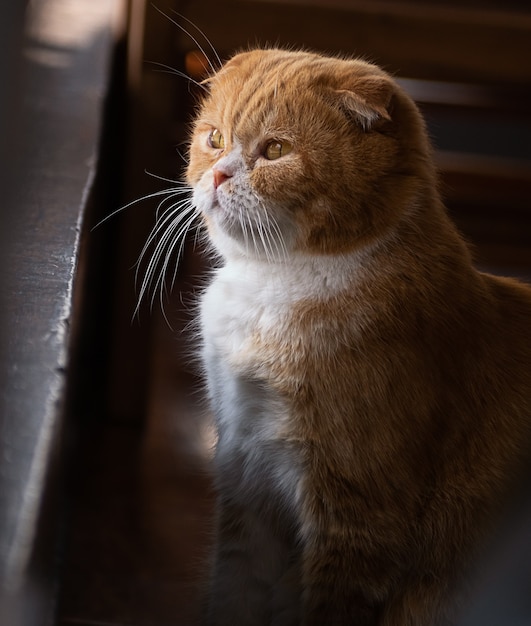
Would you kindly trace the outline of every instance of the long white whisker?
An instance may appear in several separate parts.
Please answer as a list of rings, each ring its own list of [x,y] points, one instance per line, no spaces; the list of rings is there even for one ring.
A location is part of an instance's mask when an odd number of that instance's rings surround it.
[[[162,239],[158,241],[153,252],[150,256],[143,277],[139,293],[138,302],[142,301],[145,294],[152,284],[155,276],[161,253],[161,245],[163,245],[165,234]],[[135,285],[137,284],[141,266],[145,255],[156,237],[162,226],[158,226],[156,232],[150,235],[141,253],[137,262],[137,268],[135,274]]]
[[[175,235],[171,243],[166,250],[166,257],[160,274],[165,278],[168,266],[176,248],[178,246],[176,256],[177,262],[181,257],[183,252],[186,236],[191,226],[198,216],[194,213],[185,223],[180,226],[179,230]],[[170,292],[173,288],[175,283],[177,272],[177,264],[176,262],[170,286]]]
[[[189,196],[189,189],[183,189],[181,190],[177,190],[167,197],[162,200],[157,207],[155,215],[158,222],[160,215],[164,216],[174,208],[178,203],[183,201],[183,199],[179,198],[178,202],[174,202],[168,207],[162,210],[166,203],[172,201],[182,195]]]
[[[199,236],[202,231],[201,230],[200,225],[197,225],[194,230],[195,230],[194,239],[194,243],[193,241],[194,247],[197,247],[199,243]]]
[[[239,206],[238,216],[238,220],[240,224],[242,231],[243,237],[245,242],[245,246],[246,254],[249,255],[249,247],[250,243],[249,230],[252,236],[252,227],[245,218],[243,212],[243,207]]]
[[[259,251],[259,247],[257,245],[257,241],[255,235],[255,229],[253,228],[253,224],[249,224],[250,228],[249,228],[251,235],[254,249],[257,251]]]
[[[167,190],[164,190],[151,193],[136,199],[130,202],[125,205],[120,207],[112,212],[93,226],[91,229],[91,232],[116,215],[120,213],[134,205],[146,200],[156,197],[176,193],[176,191],[171,189]]]
[[[137,265],[141,262],[145,254],[153,242],[158,236],[161,231],[166,229],[168,222],[169,224],[174,217],[175,209],[181,209],[181,204],[173,204],[163,215],[163,216],[158,219],[155,224],[145,243],[138,260]]]
[[[207,88],[202,84],[184,72],[172,67],[162,63],[154,61],[149,61],[150,64],[163,68],[157,71],[172,74],[185,79],[194,84],[198,87],[202,89],[203,91],[207,91]]]
[[[271,216],[266,213],[266,218],[267,222],[270,227],[273,238],[278,256],[280,260],[286,261],[288,257],[287,249],[285,244],[283,235],[279,225],[275,218]]]
[[[178,245],[177,254],[175,258],[175,269],[173,274],[171,288],[175,282],[179,260],[182,256],[187,232],[198,217],[196,210],[190,199],[172,204],[157,221],[144,246],[137,262],[136,281],[144,259],[155,240],[158,240],[145,268],[144,275],[139,291],[138,299],[134,314],[137,314],[141,303],[148,290],[152,291],[150,306],[153,307],[155,296],[158,291],[163,314],[169,326],[170,325],[164,310],[164,295],[168,293],[165,289],[167,269]]]
[[[280,254],[280,251],[278,239],[280,234],[279,229],[274,227],[274,221],[270,216],[267,211],[264,212],[265,218],[266,226],[265,230],[267,234],[268,241],[271,255],[272,258],[278,260],[282,260],[282,254]]]
[[[165,287],[167,283],[166,278],[167,271],[170,261],[173,257],[174,250],[177,245],[179,246],[175,259],[175,268],[172,283],[172,288],[176,277],[178,262],[182,255],[187,232],[196,216],[195,214],[185,223],[180,226],[178,232],[174,233],[167,240],[171,245],[164,245],[165,250],[161,250],[161,259],[163,252],[164,257],[157,281],[154,288],[150,306],[153,307],[156,292],[159,291],[159,300],[161,309],[168,324],[171,327],[166,315],[164,305],[164,295],[168,296],[168,291]]]
[[[288,257],[287,249],[285,244],[283,235],[280,227],[274,216],[271,216],[259,195],[255,192],[253,192],[256,200],[261,210],[261,215],[263,215],[265,219],[265,225],[260,216],[265,235],[266,234],[272,259],[276,258],[281,261],[286,261]]]
[[[157,222],[150,234],[141,252],[137,262],[137,269],[135,273],[135,284],[138,280],[138,275],[144,258],[154,241],[159,237],[161,232],[164,232],[161,238],[157,243],[148,263],[145,271],[139,298],[141,301],[147,288],[152,283],[154,274],[160,257],[160,247],[167,238],[172,232],[176,225],[184,220],[186,216],[193,208],[188,206],[184,211],[180,212],[175,219],[175,211],[167,214]],[[174,209],[181,210],[184,205],[174,205]]]
[[[263,223],[260,215],[258,215],[256,221],[258,233],[267,261],[271,263],[272,259],[271,252],[269,247],[270,245],[268,233],[267,233]]]
[[[275,235],[270,228],[270,224],[268,219],[266,219],[267,225],[265,229],[267,236],[268,244],[270,252],[271,258],[275,260],[279,260],[280,258],[278,246]]]
[[[147,175],[161,181],[170,183],[178,186],[184,188],[189,191],[189,187],[187,183],[179,180],[177,179],[171,179],[154,173],[147,170],[144,170]]]
[[[181,25],[177,21],[173,19],[163,11],[154,5],[152,4],[153,8],[155,8],[159,13],[165,17],[176,26],[193,41],[198,48],[206,59],[212,72],[215,72],[215,68],[209,58],[204,49],[194,36],[190,33]]]
[[[194,213],[183,223],[183,219],[176,220],[172,225],[165,242],[164,259],[159,275],[158,284],[162,289],[165,283],[165,278],[170,259],[176,246],[179,245],[177,259],[179,259],[183,249],[185,236],[191,224],[196,218],[196,214]]]
[[[179,13],[173,9],[169,9],[181,19],[185,20],[188,23],[203,37],[208,44],[214,55],[220,68],[222,66],[222,62],[215,48],[210,40],[202,30],[193,22],[185,16]],[[215,70],[210,62],[211,69],[215,72]],[[207,56],[204,51],[202,52]]]
[[[159,239],[155,247],[155,251],[168,236],[171,236],[172,231],[182,222],[193,209],[193,207],[183,207],[183,205],[174,205],[172,211],[168,211],[164,216],[165,217],[159,219],[149,236],[144,246],[137,262],[137,271],[139,271],[139,267],[146,253],[156,239]],[[180,211],[177,215],[175,209]],[[151,260],[148,264],[148,267],[151,263]]]
[[[187,163],[187,159],[186,157],[182,152],[179,146],[175,146],[175,148],[176,152],[183,162]]]

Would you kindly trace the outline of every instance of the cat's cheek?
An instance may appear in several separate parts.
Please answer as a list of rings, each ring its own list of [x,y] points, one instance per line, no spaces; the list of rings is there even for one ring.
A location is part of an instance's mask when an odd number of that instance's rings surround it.
[[[215,197],[215,193],[212,185],[205,185],[202,181],[194,188],[193,197],[193,202],[195,206],[202,215],[211,219],[214,209],[216,200]]]
[[[195,206],[202,216],[202,219],[207,229],[210,240],[214,247],[222,256],[226,256],[233,248],[230,238],[225,232],[227,227],[227,213],[221,206],[218,200],[218,195],[214,187],[212,179],[211,171],[204,174],[200,182],[195,186],[193,194],[193,201]]]
[[[198,187],[195,187],[193,193],[192,199],[195,206],[202,214],[208,214],[208,203],[206,195],[204,191]]]
[[[277,162],[256,167],[251,176],[251,185],[258,195],[276,204],[286,204],[288,200],[293,201],[298,204],[303,201],[305,187],[307,187],[307,181],[294,157],[290,159],[287,158],[283,161]]]

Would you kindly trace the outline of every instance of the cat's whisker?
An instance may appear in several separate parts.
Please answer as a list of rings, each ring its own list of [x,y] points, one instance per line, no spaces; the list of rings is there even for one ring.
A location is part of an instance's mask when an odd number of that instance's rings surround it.
[[[181,256],[186,233],[197,216],[195,208],[189,199],[184,199],[168,208],[158,220],[146,242],[139,256],[135,278],[137,282],[143,261],[156,239],[158,239],[153,252],[150,256],[144,274],[140,288],[135,314],[138,312],[140,304],[149,290],[153,290],[153,294],[163,286],[169,259],[175,246],[180,242],[179,253],[176,259],[176,267]],[[157,273],[163,257],[166,257],[161,270]]]
[[[255,233],[255,229],[252,224],[249,224],[249,232],[250,230],[252,240],[253,248],[255,251],[259,251],[260,248],[258,247],[256,238]]]
[[[181,223],[183,218],[181,214],[176,217],[173,213],[167,217],[172,220],[171,221],[168,226],[164,227],[162,234],[156,245],[153,253],[151,256],[150,261],[146,270],[146,277],[150,276],[151,281],[155,278],[155,269],[159,266],[161,258],[164,256],[168,242],[171,241],[174,236],[174,231],[178,228]],[[160,271],[157,280],[156,278],[155,287],[155,291],[158,286],[160,281]]]
[[[194,221],[198,218],[195,212],[188,219],[185,223],[180,223],[179,230],[171,236],[171,243],[166,247],[165,257],[160,274],[161,278],[160,285],[162,291],[164,287],[167,295],[173,289],[176,278],[179,259],[182,257],[187,234]],[[168,267],[177,247],[178,247],[175,257],[176,260],[175,267],[169,289],[167,287],[166,275]]]
[[[145,195],[130,202],[122,206],[115,210],[95,224],[91,229],[91,232],[98,228],[113,217],[127,209],[139,203],[153,198],[176,193],[176,191],[172,189],[155,192]]]
[[[242,233],[245,244],[245,248],[247,256],[249,253],[249,246],[248,225],[246,220],[243,215],[243,210],[241,206],[238,209],[238,220]]]
[[[273,260],[276,258],[281,261],[286,261],[288,257],[287,249],[284,240],[282,232],[277,221],[266,208],[261,198],[253,191],[254,198],[255,197],[265,219],[266,225],[266,230],[270,236],[271,247],[270,245]],[[277,255],[273,254],[273,242]]]
[[[171,259],[174,255],[175,249],[178,247],[175,257],[175,267],[171,283],[170,290],[166,289],[166,294],[173,288],[175,281],[178,267],[178,263],[182,256],[187,234],[190,228],[198,216],[193,210],[190,217],[187,211],[187,219],[180,218],[172,225],[165,244],[165,257],[160,274],[160,288],[167,287],[166,278],[167,269]]]
[[[204,84],[196,80],[184,72],[172,67],[162,63],[153,61],[148,62],[163,69],[157,71],[172,74],[185,79],[192,83],[204,91],[208,91]]]
[[[194,208],[192,205],[186,207],[179,206],[180,212],[173,220],[162,236],[160,244],[166,246],[167,242],[170,242],[170,247],[174,247],[180,239],[183,234],[186,230],[187,225],[197,218]]]
[[[190,219],[186,226],[186,232],[183,234],[177,255],[177,259],[181,258],[184,251],[184,247],[186,239],[189,233],[192,229],[195,230],[194,241],[195,246],[197,242],[197,234],[200,229],[200,225],[197,222],[199,216],[195,213]],[[178,263],[175,263],[169,290],[170,292],[174,289],[176,280],[177,279]]]
[[[166,233],[164,239],[159,248],[157,266],[161,264],[154,287],[150,303],[151,310],[154,304],[157,291],[159,295],[159,303],[164,318],[169,327],[172,328],[165,311],[164,300],[169,294],[166,277],[167,272],[171,259],[175,257],[175,267],[171,286],[173,287],[176,277],[178,264],[183,252],[184,245],[187,233],[191,225],[197,216],[194,213],[183,225],[182,220],[175,220]],[[174,252],[177,245],[179,246],[177,253],[174,257]]]
[[[184,20],[192,26],[204,39],[210,48],[214,55],[217,63],[218,64],[218,68],[222,66],[222,61],[214,46],[211,41],[201,29],[191,20],[185,16],[173,9],[170,9],[172,13],[178,16],[179,18]],[[215,71],[216,69],[210,61],[208,57],[204,51],[202,51],[210,65],[210,70]],[[190,35],[190,32],[185,31],[186,34]]]
[[[184,163],[187,163],[187,159],[185,155],[181,150],[180,148],[176,146],[175,149],[177,154]]]
[[[157,238],[161,232],[163,230],[167,228],[167,224],[169,223],[173,216],[173,212],[177,209],[181,209],[183,205],[173,205],[173,210],[172,214],[166,213],[163,218],[158,219],[156,223],[146,241],[137,261],[137,272],[135,277],[135,281],[138,276],[139,269],[143,259],[145,255],[153,243]]]
[[[163,311],[164,307],[162,299],[163,288],[164,286],[164,293],[167,298],[173,290],[177,279],[178,265],[178,260],[181,259],[184,252],[184,246],[189,232],[195,217],[186,225],[183,234],[181,235],[177,251],[175,252],[176,243],[168,249],[164,263],[163,276],[164,279],[160,291],[161,296],[160,300]],[[168,281],[167,275],[170,262],[173,257],[175,259],[173,270],[170,281]]]
[[[268,242],[266,242],[266,235],[262,218],[260,213],[257,213],[253,220],[256,225],[264,253],[268,262],[271,262],[271,259],[269,251]],[[263,209],[259,196],[253,190],[253,195],[255,198],[259,207]],[[255,250],[259,251],[259,249],[255,246]],[[267,215],[266,210],[263,214]]]
[[[181,221],[186,218],[189,213],[194,210],[190,198],[181,198],[174,202],[162,212],[162,214],[157,214],[157,219],[154,227],[147,242],[149,244],[162,230],[167,228],[167,224],[172,220]]]
[[[252,226],[252,230],[253,234],[256,230],[260,244],[258,247],[255,237],[253,235],[253,239],[255,246],[255,250],[259,252],[263,250],[264,253],[268,262],[270,261],[266,244],[264,238],[263,228],[261,221],[260,216],[256,216],[254,220],[254,225]]]
[[[200,222],[195,226],[194,231],[194,235],[193,246],[197,248],[200,244],[200,236],[202,235],[204,241],[206,238],[204,231],[201,227],[201,226]]]
[[[279,246],[277,241],[278,233],[273,229],[271,227],[273,223],[266,211],[264,214],[265,219],[264,234],[267,239],[267,245],[269,249],[269,260],[280,260],[279,250]]]
[[[271,260],[270,242],[267,233],[264,228],[264,227],[262,222],[260,218],[257,223],[258,227],[258,232],[260,239],[262,248],[263,248],[266,259],[269,264]]]
[[[279,253],[279,257],[281,261],[286,262],[288,259],[288,252],[282,231],[276,219],[273,217],[268,216],[268,220],[269,220],[272,227],[273,232],[276,234],[275,241],[276,248]]]
[[[187,183],[183,181],[178,179],[174,179],[162,176],[145,170],[145,173],[149,176],[158,180],[176,185],[177,187],[187,189],[185,190],[191,191],[190,187]],[[172,191],[172,189],[166,191]]]
[[[152,310],[157,291],[163,293],[163,290],[160,285],[164,278],[157,270],[157,269],[164,254],[164,247],[159,247],[154,255],[156,257],[156,261],[146,270],[146,274],[141,286],[135,310],[135,316],[138,312],[141,304],[145,296],[150,290],[153,294],[150,301],[150,309]],[[161,294],[161,308],[164,313],[163,298]]]
[[[273,247],[273,239],[272,234],[267,226],[265,226],[260,216],[258,222],[259,232],[262,243],[266,257],[267,261],[270,263],[274,261],[275,257]]]
[[[157,207],[155,215],[157,221],[159,220],[161,215],[163,216],[172,211],[177,203],[173,202],[169,207],[162,209],[167,202],[173,201],[178,197],[178,202],[182,202],[182,200],[186,200],[188,198],[179,198],[179,196],[189,196],[189,189],[182,189],[174,192],[166,198],[161,201]]]
[[[206,52],[203,47],[193,35],[188,31],[180,24],[170,16],[159,8],[152,4],[153,8],[154,8],[162,15],[181,30],[184,34],[188,36],[197,47],[207,61],[211,72],[215,72],[216,69],[210,60]],[[192,23],[193,26],[198,30],[199,30],[196,26]],[[211,47],[213,48],[212,44],[208,42]],[[216,52],[216,56],[219,60],[219,58]],[[209,40],[203,35],[207,41]],[[220,63],[221,66],[221,60]]]
[[[152,289],[152,286],[155,279],[156,271],[159,261],[161,253],[161,242],[159,241],[156,245],[154,250],[150,257],[146,268],[144,274],[139,291],[135,313],[136,314],[145,295],[148,291]],[[137,283],[141,265],[144,257],[151,244],[153,237],[150,237],[150,245],[144,247],[137,263],[137,270],[135,276],[135,283]]]

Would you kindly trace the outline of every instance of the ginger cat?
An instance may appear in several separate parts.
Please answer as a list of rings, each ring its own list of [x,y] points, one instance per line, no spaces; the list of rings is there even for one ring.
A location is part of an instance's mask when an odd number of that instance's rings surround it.
[[[207,81],[208,91],[195,120],[187,175],[196,208],[222,261],[201,299],[202,354],[210,399],[219,431],[215,462],[219,501],[217,537],[205,622],[209,626],[427,626],[452,624],[464,585],[462,580],[528,447],[531,427],[531,289],[518,281],[486,275],[474,269],[467,247],[448,218],[438,192],[431,150],[419,110],[402,89],[382,70],[363,61],[331,58],[311,53],[268,49],[239,53]]]

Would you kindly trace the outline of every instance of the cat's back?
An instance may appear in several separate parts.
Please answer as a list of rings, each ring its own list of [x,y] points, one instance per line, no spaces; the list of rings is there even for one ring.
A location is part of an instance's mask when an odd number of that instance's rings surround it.
[[[515,279],[486,274],[479,274],[479,279],[484,287],[485,293],[484,300],[479,302],[480,311],[473,313],[472,318],[477,327],[472,330],[479,334],[480,340],[485,346],[485,357],[483,362],[478,364],[484,371],[486,380],[490,379],[503,381],[503,386],[500,390],[500,402],[505,403],[507,415],[511,413],[511,409],[518,413],[523,413],[527,418],[528,427],[531,426],[531,286]],[[485,319],[485,325],[480,324]]]
[[[502,378],[510,378],[515,383],[521,381],[528,386],[527,402],[531,411],[531,286],[516,279],[476,272],[476,278],[467,301],[468,310],[461,313],[467,323],[454,330],[457,341],[461,338],[464,346],[470,345],[484,348],[479,354],[483,359],[478,361],[478,368],[487,372],[495,372]],[[456,353],[460,345],[456,344]]]
[[[487,288],[492,294],[496,307],[500,315],[505,315],[512,319],[514,324],[523,324],[524,326],[520,330],[525,328],[529,329],[531,310],[531,285],[525,282],[512,278],[503,277],[490,274],[480,274]],[[523,338],[525,344],[531,344],[531,333],[527,333]],[[512,329],[509,325],[507,330],[511,331]]]

